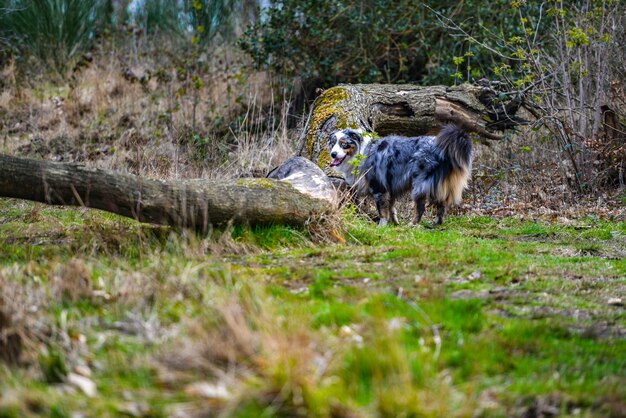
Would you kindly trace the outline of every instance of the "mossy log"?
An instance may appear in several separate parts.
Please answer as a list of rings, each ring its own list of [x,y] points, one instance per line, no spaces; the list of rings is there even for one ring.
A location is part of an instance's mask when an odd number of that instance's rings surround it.
[[[287,182],[274,179],[193,180],[165,181],[147,179],[136,176],[70,164],[35,160],[4,155],[0,155],[0,197],[18,198],[55,205],[81,206],[99,209],[148,223],[206,230],[212,225],[231,223],[238,224],[281,224],[302,225],[318,219],[334,207],[329,201],[313,197],[298,190]]]
[[[439,86],[422,87],[414,85],[347,84],[337,86],[324,91],[316,100],[305,131],[306,141],[301,153],[322,167],[328,164],[329,158],[325,148],[325,142],[329,134],[333,131],[346,128],[361,129],[381,135],[395,134],[411,136],[431,134],[435,134],[443,123],[452,122],[489,140],[498,140],[503,137],[494,131],[504,130],[526,122],[515,115],[522,103],[521,95],[500,93],[489,85],[479,86],[465,84],[453,87]]]

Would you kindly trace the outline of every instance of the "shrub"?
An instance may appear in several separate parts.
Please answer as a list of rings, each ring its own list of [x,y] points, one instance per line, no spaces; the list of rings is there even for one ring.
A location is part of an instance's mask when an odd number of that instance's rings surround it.
[[[474,55],[472,59],[473,75],[480,78],[491,65],[491,56],[475,54],[475,45],[462,36],[454,36],[441,17],[449,16],[460,22],[465,33],[475,36],[494,30],[507,36],[515,32],[516,28],[512,20],[503,19],[503,11],[509,8],[509,1],[500,0],[487,3],[474,0],[465,1],[462,8],[457,1],[428,1],[417,3],[410,0],[376,0],[369,2],[350,0],[282,0],[274,3],[264,11],[259,23],[249,28],[240,40],[240,45],[253,59],[257,67],[264,67],[283,77],[289,84],[295,76],[301,80],[304,91],[311,97],[316,87],[331,87],[340,82],[379,82],[394,83],[417,82],[450,84],[457,65],[451,57]],[[437,7],[436,12],[428,6]]]
[[[104,9],[102,0],[41,0],[37,1],[21,0],[0,0],[0,9],[5,11],[0,20],[1,33],[10,47],[23,55],[33,55],[60,73],[64,72],[74,58],[86,50],[94,40],[98,28],[102,20]]]
[[[537,125],[547,128],[549,135],[559,146],[573,173],[569,180],[571,186],[581,192],[590,192],[598,186],[624,184],[624,168],[626,164],[626,126],[621,115],[626,114],[624,60],[626,56],[623,46],[626,10],[626,3],[618,0],[578,0],[566,4],[555,1],[545,3],[516,1],[512,3],[512,11],[523,30],[521,36],[507,39],[510,49],[508,62],[501,58],[495,72],[514,89],[525,92],[527,106],[537,119]],[[552,36],[543,38],[538,35],[540,20],[528,15],[535,10],[540,10]],[[517,70],[517,77],[512,76],[513,70]]]

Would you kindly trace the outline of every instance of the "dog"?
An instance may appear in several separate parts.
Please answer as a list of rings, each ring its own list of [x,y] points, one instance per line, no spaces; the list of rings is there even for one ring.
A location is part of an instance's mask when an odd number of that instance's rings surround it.
[[[415,204],[414,224],[418,224],[422,219],[427,201],[437,207],[436,225],[442,224],[446,209],[461,202],[462,194],[470,179],[472,162],[472,145],[466,132],[457,126],[450,124],[444,126],[437,136],[423,136],[415,137],[389,136],[374,140],[360,131],[348,129],[332,133],[327,140],[327,148],[332,160],[329,166],[343,175],[347,183],[356,190],[358,195],[370,194],[375,201],[379,216],[379,225],[384,226],[391,220],[394,224],[398,224],[397,214],[394,204],[397,198],[409,191]]]

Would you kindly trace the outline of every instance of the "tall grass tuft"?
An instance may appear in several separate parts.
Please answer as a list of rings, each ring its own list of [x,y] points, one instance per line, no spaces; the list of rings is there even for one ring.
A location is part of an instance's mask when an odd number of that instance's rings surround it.
[[[32,55],[39,59],[44,65],[48,65],[58,72],[63,73],[70,65],[73,59],[86,50],[94,42],[95,35],[104,15],[104,1],[100,0],[0,0],[0,10],[5,11],[0,17],[0,25],[3,35],[10,47],[25,56]]]

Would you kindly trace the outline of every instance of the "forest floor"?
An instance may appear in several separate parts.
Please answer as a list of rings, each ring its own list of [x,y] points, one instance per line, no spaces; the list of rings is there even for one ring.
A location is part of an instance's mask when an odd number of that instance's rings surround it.
[[[0,417],[43,416],[65,417],[94,416],[255,416],[349,417],[484,416],[626,416],[626,221],[591,215],[556,219],[459,215],[447,217],[442,227],[400,225],[381,228],[346,209],[342,215],[345,243],[333,243],[313,237],[306,230],[281,227],[215,229],[208,237],[144,225],[96,210],[59,208],[0,198],[0,329],[5,337],[0,348],[20,353],[19,364],[0,365]]]

